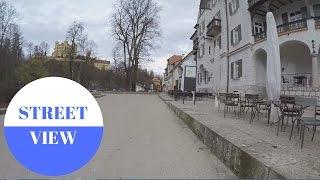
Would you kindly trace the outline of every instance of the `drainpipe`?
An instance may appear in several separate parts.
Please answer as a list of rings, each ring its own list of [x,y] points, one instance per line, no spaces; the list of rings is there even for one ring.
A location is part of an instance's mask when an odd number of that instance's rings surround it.
[[[227,0],[225,0],[225,5],[226,19],[226,23],[227,39],[227,93],[229,93],[230,83],[230,60],[229,53],[230,49],[229,38],[230,40],[229,33],[229,20],[228,9],[228,5]]]

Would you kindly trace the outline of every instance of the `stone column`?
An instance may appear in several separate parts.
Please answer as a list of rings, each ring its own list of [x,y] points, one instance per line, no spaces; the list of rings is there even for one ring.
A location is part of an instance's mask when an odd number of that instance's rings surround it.
[[[313,54],[312,57],[312,86],[314,87],[318,87],[320,86],[319,77],[318,61],[318,58],[319,56],[315,54]]]

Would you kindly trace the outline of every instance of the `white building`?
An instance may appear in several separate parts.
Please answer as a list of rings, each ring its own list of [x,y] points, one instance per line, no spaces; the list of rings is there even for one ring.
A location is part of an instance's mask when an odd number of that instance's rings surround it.
[[[265,93],[265,84],[267,52],[266,35],[266,14],[269,10],[273,12],[278,26],[279,39],[279,43],[281,54],[283,90],[300,86],[306,88],[319,86],[319,53],[318,51],[320,43],[320,0],[201,0],[199,10],[198,21],[195,27],[196,31],[191,38],[194,43],[194,53],[196,56],[198,71],[197,82],[197,91],[204,92],[231,92],[235,90],[244,93],[258,92]]]
[[[168,59],[167,61],[168,63],[164,77],[163,87],[164,91],[172,90],[189,91],[194,87],[195,89],[196,73],[196,65],[195,56],[193,55],[193,51],[191,51],[187,56],[181,55],[183,56],[179,56],[175,55]]]
[[[166,92],[170,90],[174,90],[174,88],[179,86],[179,73],[175,71],[174,73],[174,71],[175,67],[182,61],[183,57],[183,55],[172,55],[167,61],[167,67],[166,67],[164,76],[163,81],[163,91]]]

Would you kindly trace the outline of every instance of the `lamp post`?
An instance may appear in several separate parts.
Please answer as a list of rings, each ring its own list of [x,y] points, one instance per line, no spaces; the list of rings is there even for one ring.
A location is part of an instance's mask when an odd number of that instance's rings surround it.
[[[196,64],[196,79],[195,90],[193,94],[193,100],[195,106],[196,103],[196,96],[197,90],[198,76],[198,63],[197,58],[197,54],[196,52],[195,59],[194,57]]]

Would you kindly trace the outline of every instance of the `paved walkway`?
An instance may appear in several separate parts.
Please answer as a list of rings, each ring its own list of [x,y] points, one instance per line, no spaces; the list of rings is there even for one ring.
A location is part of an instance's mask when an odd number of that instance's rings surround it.
[[[105,121],[105,129],[104,140],[99,151],[94,159],[85,167],[79,171],[64,178],[74,178],[81,179],[88,178],[92,179],[99,178],[203,178],[235,178],[234,174],[228,169],[214,156],[210,152],[202,142],[198,140],[194,134],[190,131],[182,121],[175,116],[157,96],[151,95],[118,95],[108,95],[98,100],[104,115]],[[3,136],[2,122],[0,132],[0,178],[36,178],[39,176],[27,171],[17,163],[8,152]]]
[[[291,126],[289,125],[286,132],[280,133],[279,137],[276,136],[277,126],[268,126],[266,118],[259,121],[255,120],[252,124],[249,124],[249,117],[245,118],[236,118],[233,113],[229,113],[226,118],[223,118],[223,112],[218,112],[214,108],[214,100],[211,99],[197,102],[195,107],[191,101],[186,101],[184,105],[181,101],[174,101],[166,95],[162,94],[162,97],[171,103],[176,107],[182,110],[215,132],[229,141],[236,146],[242,149],[253,157],[257,159],[268,167],[272,168],[285,177],[294,178],[306,178],[306,177],[318,179],[320,178],[320,131],[318,131],[313,142],[311,140],[312,133],[306,130],[305,144],[303,149],[300,148],[300,140],[297,132],[295,131],[292,141],[289,141],[289,135]]]

